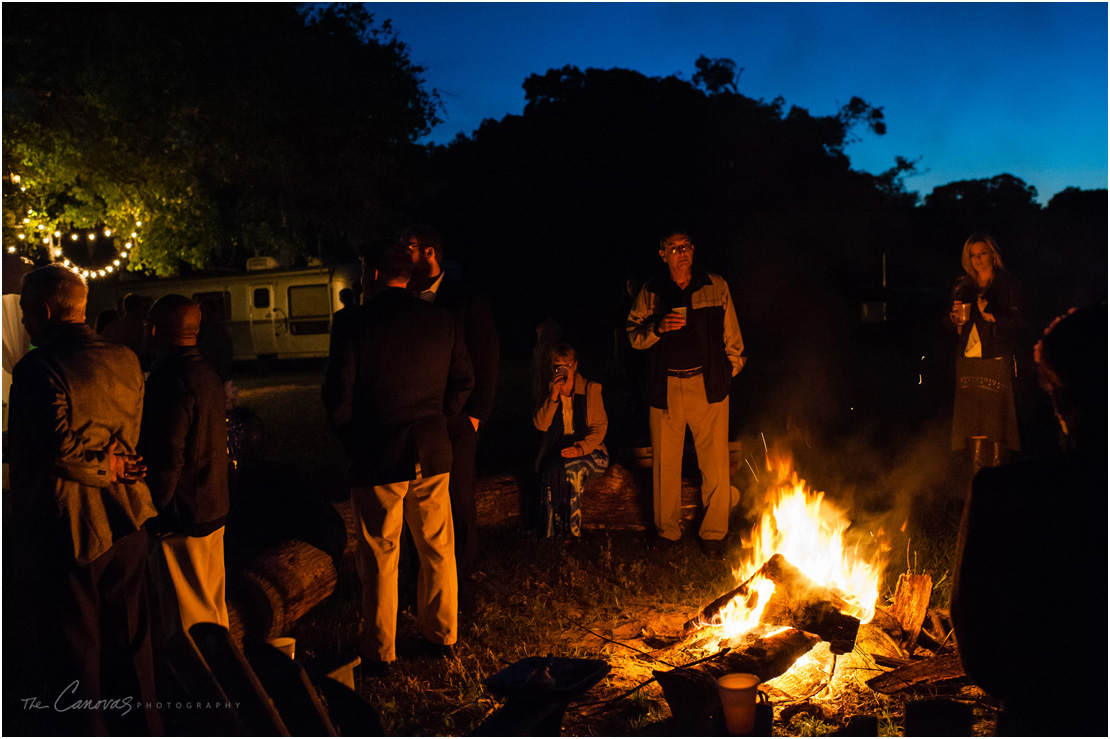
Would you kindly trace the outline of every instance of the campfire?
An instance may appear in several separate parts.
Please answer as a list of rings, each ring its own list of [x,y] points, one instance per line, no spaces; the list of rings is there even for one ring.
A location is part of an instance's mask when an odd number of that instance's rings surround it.
[[[774,703],[796,703],[813,698],[831,698],[862,673],[880,680],[894,675],[881,669],[909,665],[927,612],[932,583],[928,575],[902,575],[894,605],[887,610],[879,601],[883,574],[890,548],[882,529],[862,532],[853,527],[848,513],[800,479],[788,454],[768,455],[760,484],[764,499],[755,507],[759,518],[743,541],[744,560],[733,567],[737,586],[713,601],[687,622],[677,652],[705,651],[709,656],[675,670],[653,672],[675,717],[695,720],[713,711],[716,695],[715,679],[728,672],[756,673]],[[952,678],[959,675],[958,663],[944,667]]]

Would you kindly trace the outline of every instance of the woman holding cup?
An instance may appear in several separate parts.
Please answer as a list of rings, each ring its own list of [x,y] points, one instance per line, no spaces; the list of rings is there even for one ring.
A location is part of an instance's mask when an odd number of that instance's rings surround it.
[[[536,469],[540,477],[540,535],[546,538],[561,535],[568,541],[580,537],[581,531],[580,497],[589,478],[604,471],[608,465],[609,457],[603,442],[608,424],[600,384],[590,381],[578,374],[577,354],[568,342],[561,341],[550,349],[547,365],[547,390],[533,416],[534,426],[545,434],[536,462]]]
[[[1004,270],[997,244],[990,235],[978,232],[971,235],[964,244],[961,262],[965,273],[956,283],[952,291],[948,324],[957,336],[956,390],[951,445],[954,451],[970,449],[975,466],[995,466],[1004,462],[1010,450],[1021,451],[1014,400],[1013,380],[1016,375],[1014,349],[1020,328],[1019,300],[1014,282]]]

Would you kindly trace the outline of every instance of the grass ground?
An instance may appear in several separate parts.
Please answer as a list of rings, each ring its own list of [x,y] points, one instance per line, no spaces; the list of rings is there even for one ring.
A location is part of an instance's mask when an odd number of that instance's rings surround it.
[[[674,727],[657,683],[632,691],[638,682],[650,678],[650,663],[622,644],[641,645],[652,634],[672,633],[699,608],[735,584],[728,566],[705,561],[689,537],[677,551],[664,554],[646,550],[644,534],[592,532],[571,546],[528,538],[513,529],[485,530],[476,582],[463,593],[457,659],[437,662],[412,654],[418,637],[412,608],[402,610],[398,632],[399,670],[391,681],[362,680],[357,689],[379,707],[390,735],[458,735],[472,732],[501,704],[483,685],[484,679],[521,657],[548,655],[604,659],[619,667],[566,713],[563,729],[568,735],[647,736],[683,734],[683,727]],[[866,519],[861,528],[881,520],[895,532],[887,578],[888,597],[900,571],[931,572],[936,583],[932,605],[947,607],[949,573],[960,509],[960,478],[936,451],[941,432],[932,432],[919,445],[881,456],[858,439],[791,438],[799,465],[825,490],[849,490],[844,502]],[[257,370],[236,377],[241,400],[261,417],[267,430],[266,454],[296,467],[315,495],[329,500],[342,500],[344,459],[328,428],[318,399],[322,363]],[[538,438],[528,422],[530,376],[523,365],[503,369],[498,410],[486,429],[479,461],[480,474],[503,471],[522,455],[528,460]],[[359,584],[352,564],[344,564],[335,594],[304,617],[294,629],[300,655],[354,652],[359,624]],[[902,701],[861,690],[841,711],[878,716],[882,735],[897,735]],[[614,366],[602,366],[593,376],[603,382],[616,429],[636,423]],[[827,735],[840,724],[838,717],[802,712],[776,724],[777,735]]]

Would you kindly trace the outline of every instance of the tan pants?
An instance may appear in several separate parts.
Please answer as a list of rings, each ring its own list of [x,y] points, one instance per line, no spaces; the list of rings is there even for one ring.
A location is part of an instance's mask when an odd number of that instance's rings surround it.
[[[449,492],[449,474],[444,474],[381,486],[352,488],[352,500],[360,525],[356,563],[362,587],[363,627],[359,648],[363,658],[391,662],[396,659],[395,642],[398,607],[398,584],[399,546],[403,523],[407,523],[417,548],[420,564],[417,588],[418,623],[425,639],[436,644],[452,645],[457,641],[458,587]]]
[[[225,597],[224,526],[206,536],[196,537],[174,534],[160,540],[167,570],[174,587],[182,626],[186,632],[194,623],[209,622],[229,627],[229,620]]]
[[[727,534],[730,503],[730,482],[728,470],[728,398],[713,404],[707,402],[702,375],[689,378],[667,377],[667,409],[650,408],[650,426],[653,454],[654,523],[660,536],[673,540],[681,539],[681,469],[686,426],[691,428],[702,481],[702,501],[705,513],[698,534],[704,540],[720,540]]]

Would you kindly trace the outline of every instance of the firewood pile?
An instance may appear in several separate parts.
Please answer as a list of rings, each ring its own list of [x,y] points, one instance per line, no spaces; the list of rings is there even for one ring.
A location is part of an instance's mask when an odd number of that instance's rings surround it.
[[[720,614],[730,599],[747,596],[745,583],[710,603],[666,637],[645,623],[629,625],[611,633],[624,643],[656,648],[646,651],[654,667],[649,674],[658,684],[676,725],[711,731],[720,709],[716,679],[727,672],[747,672],[759,675],[776,713],[776,725],[784,726],[793,716],[804,712],[827,723],[874,734],[876,703],[901,705],[925,694],[952,698],[970,721],[972,703],[994,710],[984,694],[965,680],[947,613],[929,608],[933,577],[906,573],[899,578],[893,604],[878,607],[873,618],[865,624],[841,611],[845,604],[837,593],[813,582],[778,554],[760,571],[775,582],[775,590],[758,627],[730,641],[719,636]],[[637,663],[635,680],[644,675],[644,656],[635,654],[627,659]],[[971,724],[950,728],[956,733],[971,733]],[[881,696],[863,702],[861,694]],[[614,672],[620,671],[621,659],[614,660]]]

